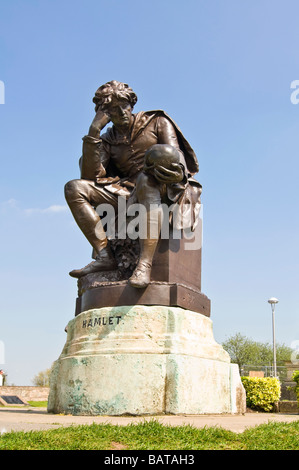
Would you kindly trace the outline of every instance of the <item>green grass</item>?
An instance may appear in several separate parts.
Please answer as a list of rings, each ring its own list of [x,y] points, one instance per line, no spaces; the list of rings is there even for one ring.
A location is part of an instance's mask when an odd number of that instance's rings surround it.
[[[32,407],[47,407],[47,401],[30,401],[26,403]],[[15,407],[17,405],[11,404],[13,405],[7,405],[9,404],[4,405],[0,404],[0,407],[11,408]],[[23,405],[19,407],[26,406],[28,405]]]
[[[97,424],[67,427],[61,427],[57,429],[45,431],[15,432],[5,433],[0,436],[0,450],[107,450],[111,449],[138,450],[299,450],[299,421],[291,423],[271,423],[248,429],[242,433],[236,433],[217,427],[196,428],[189,425],[175,427],[163,425],[153,419],[152,421],[124,426],[119,426],[107,424]]]
[[[46,401],[29,401],[28,404],[33,407],[47,407],[47,403],[49,402]]]

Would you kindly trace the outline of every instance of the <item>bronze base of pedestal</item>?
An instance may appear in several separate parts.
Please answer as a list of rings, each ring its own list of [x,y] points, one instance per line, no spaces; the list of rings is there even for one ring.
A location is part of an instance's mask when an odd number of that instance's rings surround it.
[[[140,289],[133,288],[127,281],[119,281],[121,282],[103,283],[99,286],[85,290],[77,299],[75,316],[87,310],[109,306],[150,305],[158,305],[176,307],[180,307],[197,312],[209,317],[210,315],[210,301],[207,296],[196,290],[181,284],[158,282],[151,282],[146,288]]]

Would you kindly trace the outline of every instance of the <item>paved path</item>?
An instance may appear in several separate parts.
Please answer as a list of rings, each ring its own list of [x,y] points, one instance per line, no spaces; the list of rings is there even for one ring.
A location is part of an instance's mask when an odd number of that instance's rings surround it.
[[[164,424],[175,426],[187,424],[190,424],[196,427],[212,426],[216,426],[236,432],[243,432],[246,428],[270,422],[288,422],[299,421],[299,414],[265,413],[260,413],[250,412],[243,415],[185,415],[179,416],[167,415],[163,415],[148,417],[130,417],[124,416],[120,417],[104,416],[77,416],[48,414],[46,408],[12,408],[4,407],[0,409],[0,432],[19,431],[26,431],[52,429],[64,426],[88,424],[97,423],[97,424],[106,423],[121,425],[126,425],[130,423],[137,423],[146,420],[154,419]]]

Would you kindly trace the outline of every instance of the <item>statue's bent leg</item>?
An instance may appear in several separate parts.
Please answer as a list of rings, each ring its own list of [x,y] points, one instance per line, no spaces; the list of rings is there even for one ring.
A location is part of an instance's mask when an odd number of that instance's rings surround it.
[[[65,197],[76,222],[83,233],[94,249],[97,254],[95,261],[83,268],[71,271],[70,276],[78,278],[93,272],[108,270],[112,270],[116,268],[116,262],[107,243],[107,237],[98,238],[96,234],[96,226],[98,229],[101,220],[94,207],[104,203],[110,204],[117,209],[117,197],[107,191],[103,188],[97,186],[91,181],[83,180],[72,180],[65,185]]]
[[[161,187],[152,176],[143,173],[138,176],[136,183],[136,190],[138,202],[146,207],[145,216],[143,223],[146,228],[146,237],[140,239],[140,254],[137,266],[129,281],[131,285],[137,288],[144,288],[149,284],[153,258],[159,239],[161,228],[161,212],[160,208],[161,204]]]

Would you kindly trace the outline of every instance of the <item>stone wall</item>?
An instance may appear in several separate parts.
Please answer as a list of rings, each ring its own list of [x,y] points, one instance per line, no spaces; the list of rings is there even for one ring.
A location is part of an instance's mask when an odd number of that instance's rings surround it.
[[[26,401],[47,401],[49,393],[49,387],[24,386],[0,386],[0,396],[3,395],[7,396],[10,395],[15,395],[22,399]]]

